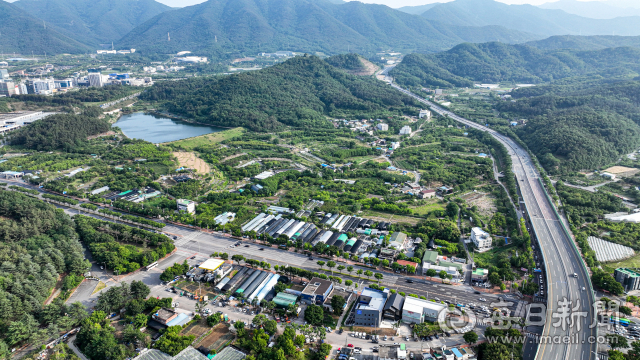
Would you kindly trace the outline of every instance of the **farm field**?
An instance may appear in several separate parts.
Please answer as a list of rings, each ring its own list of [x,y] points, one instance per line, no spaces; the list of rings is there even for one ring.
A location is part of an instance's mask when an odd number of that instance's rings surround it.
[[[230,139],[241,135],[245,132],[245,128],[240,127],[235,128],[194,137],[167,143],[172,145],[179,146],[187,150],[192,150],[200,146],[207,145],[214,143],[218,143],[222,141]]]

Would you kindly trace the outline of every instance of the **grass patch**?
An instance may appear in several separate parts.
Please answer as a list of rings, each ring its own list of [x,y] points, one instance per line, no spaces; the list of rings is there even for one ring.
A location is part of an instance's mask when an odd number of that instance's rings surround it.
[[[611,269],[614,269],[622,267],[627,268],[640,268],[640,254],[637,255],[617,262],[614,262],[603,264],[603,267],[607,267]]]
[[[152,170],[157,174],[160,175],[168,174],[172,173],[175,169],[175,165],[174,167],[170,167],[166,165],[158,163],[147,163],[149,164],[144,164],[141,166]]]
[[[221,142],[241,135],[246,131],[241,126],[236,128],[230,129],[218,132],[207,134],[199,136],[176,141],[167,143],[166,144],[176,145],[188,150],[192,150],[197,147],[208,144]]]
[[[92,295],[100,291],[105,288],[106,288],[106,284],[104,282],[100,281],[99,281],[98,285],[97,285],[92,294]]]
[[[419,215],[425,215],[431,213],[432,211],[439,210],[444,210],[445,208],[442,204],[435,202],[437,203],[432,203],[420,206],[412,207],[410,207],[414,214]]]
[[[494,248],[488,251],[481,253],[474,253],[474,261],[479,264],[483,264],[479,267],[487,267],[491,264],[495,264],[496,255],[511,251],[517,250],[517,246],[511,245]]]

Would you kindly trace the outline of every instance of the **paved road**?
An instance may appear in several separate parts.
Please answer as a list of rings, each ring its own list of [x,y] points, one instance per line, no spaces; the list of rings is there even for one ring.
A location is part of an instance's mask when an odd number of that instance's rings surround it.
[[[547,297],[548,301],[546,319],[543,335],[562,343],[556,344],[542,344],[537,348],[536,359],[569,360],[580,360],[594,359],[597,346],[594,341],[597,336],[595,328],[589,328],[594,319],[593,307],[594,297],[588,273],[580,255],[574,247],[572,239],[562,227],[561,221],[554,211],[554,206],[549,200],[532,160],[526,151],[512,140],[496,131],[480,125],[456,115],[396,85],[391,83],[394,88],[429,106],[434,112],[451,118],[473,128],[488,132],[506,146],[512,159],[514,170],[527,211],[529,212],[535,235],[541,247],[546,268]],[[559,320],[551,315],[561,314],[565,309],[570,316]],[[575,323],[571,326],[572,315],[577,315]],[[578,274],[578,278],[572,278],[574,273]],[[567,304],[560,304],[566,300]]]

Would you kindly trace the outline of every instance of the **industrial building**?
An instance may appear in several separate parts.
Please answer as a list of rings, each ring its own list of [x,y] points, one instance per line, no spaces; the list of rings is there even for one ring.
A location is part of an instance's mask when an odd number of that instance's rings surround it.
[[[385,305],[389,296],[388,290],[381,291],[369,288],[365,288],[357,300],[355,307],[355,312],[354,325],[359,326],[371,326],[378,327],[380,326]]]

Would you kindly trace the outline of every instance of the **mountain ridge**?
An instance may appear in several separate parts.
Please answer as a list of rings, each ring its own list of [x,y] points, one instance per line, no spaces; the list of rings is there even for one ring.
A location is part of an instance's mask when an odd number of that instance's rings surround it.
[[[323,0],[210,0],[200,4],[159,14],[131,31],[118,42],[120,47],[132,47],[145,51],[161,51],[167,53],[183,50],[199,51],[227,57],[249,53],[283,50],[306,52],[323,52],[331,54],[352,51],[363,53],[371,53],[392,48],[398,50],[429,52],[444,50],[464,41],[492,41],[521,42],[538,39],[539,36],[498,27],[487,27],[473,28],[445,25],[380,5],[349,2],[339,5]],[[167,32],[171,38],[169,42]]]
[[[561,10],[545,9],[530,5],[509,5],[492,0],[457,0],[452,2],[440,4],[430,9],[421,15],[427,19],[437,21],[451,25],[479,26],[498,25],[511,29],[543,36],[566,35],[640,35],[640,16],[619,17],[614,19],[591,19],[567,13]]]
[[[4,53],[16,52],[22,54],[29,55],[33,52],[39,55],[46,53],[49,54],[72,53],[85,53],[91,50],[86,45],[68,36],[64,30],[58,28],[53,24],[44,22],[30,15],[14,5],[4,1],[0,1],[0,40],[0,46]]]
[[[30,0],[18,0],[12,4],[22,9],[33,17],[55,24],[59,28],[66,30],[70,36],[84,43],[93,45],[114,42],[120,39],[136,26],[163,12],[172,10],[172,8],[153,0]]]

